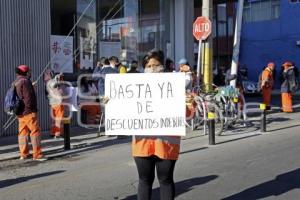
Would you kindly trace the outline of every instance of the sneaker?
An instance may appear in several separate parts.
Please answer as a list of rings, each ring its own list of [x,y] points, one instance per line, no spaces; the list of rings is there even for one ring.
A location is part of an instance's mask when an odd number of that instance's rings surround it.
[[[45,161],[48,159],[44,157],[40,157],[42,158],[33,158],[34,161],[41,161],[39,162]]]
[[[54,139],[62,139],[63,137],[59,135],[55,136],[54,135]]]
[[[20,156],[19,160],[23,160],[27,159],[27,157],[21,156]]]

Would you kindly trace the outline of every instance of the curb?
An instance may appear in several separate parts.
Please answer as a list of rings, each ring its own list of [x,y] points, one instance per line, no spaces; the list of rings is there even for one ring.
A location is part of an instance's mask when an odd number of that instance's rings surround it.
[[[113,138],[99,137],[98,140],[92,139],[94,140],[87,140],[83,142],[75,143],[71,144],[71,149],[69,150],[64,150],[64,145],[60,145],[56,147],[51,147],[43,149],[43,154],[48,158],[52,159],[58,157],[64,156],[66,154],[72,153],[77,151],[84,150],[84,149],[99,145],[99,146],[103,146],[98,144],[100,142],[108,142],[117,138]],[[6,161],[18,159],[20,155],[19,154],[18,152],[14,152],[1,156],[0,161]],[[51,155],[51,154],[55,154],[56,155]]]

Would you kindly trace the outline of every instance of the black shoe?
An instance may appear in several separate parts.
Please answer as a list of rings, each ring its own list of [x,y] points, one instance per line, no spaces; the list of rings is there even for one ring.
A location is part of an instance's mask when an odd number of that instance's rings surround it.
[[[269,110],[267,111],[271,110],[271,106],[266,106],[266,110]]]

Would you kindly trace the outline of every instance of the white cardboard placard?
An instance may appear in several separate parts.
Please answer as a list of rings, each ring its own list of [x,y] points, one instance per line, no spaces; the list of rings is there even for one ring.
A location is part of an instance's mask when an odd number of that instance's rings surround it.
[[[108,102],[105,106],[105,131],[106,135],[152,135],[185,136],[185,77],[184,73],[141,73],[139,74],[107,74],[105,80],[105,96],[109,98]]]
[[[50,41],[51,44],[50,49],[51,63],[51,67],[54,71],[56,73],[66,72],[67,73],[73,73],[73,38],[74,37],[70,36],[66,38],[68,36],[52,35],[51,34]]]

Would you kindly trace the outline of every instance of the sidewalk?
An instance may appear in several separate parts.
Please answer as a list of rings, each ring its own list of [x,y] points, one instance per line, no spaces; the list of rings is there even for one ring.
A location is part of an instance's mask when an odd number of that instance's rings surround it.
[[[76,153],[78,153],[95,149],[99,149],[115,145],[130,143],[131,141],[131,137],[127,137],[123,139],[119,139],[115,136],[111,137],[107,136],[97,136],[97,129],[88,129],[80,127],[74,127],[70,129],[71,139],[71,150],[64,151],[64,139],[54,139],[49,137],[49,133],[47,132],[42,133],[42,143],[43,153],[50,159]],[[220,145],[224,143],[246,139],[250,137],[261,135],[260,128],[260,115],[258,114],[251,116],[249,114],[249,120],[252,124],[251,126],[245,127],[239,124],[235,125],[234,129],[226,131],[220,136],[216,136],[216,143]],[[300,105],[298,104],[295,109],[295,113],[288,114],[279,112],[280,108],[279,107],[268,113],[267,118],[267,132],[263,134],[269,134],[277,130],[289,129],[289,127],[300,126],[299,119],[300,121]],[[0,161],[10,160],[19,158],[19,152],[17,136],[1,137],[0,140]],[[191,138],[198,138],[199,146],[208,146],[208,136],[203,134],[203,130],[192,131],[187,127],[187,135],[181,139],[183,140],[187,140]],[[100,133],[104,135],[104,132]]]
[[[80,127],[72,127],[70,131],[71,137],[71,150],[65,151],[64,148],[64,138],[56,139],[49,137],[49,132],[42,132],[42,150],[45,155],[49,155],[66,152],[71,152],[77,149],[82,149],[97,145],[105,146],[110,145],[122,143],[130,141],[129,138],[123,139],[116,139],[116,137],[112,137],[104,136],[104,132],[101,132],[102,136],[98,137],[97,134],[97,129],[87,129]],[[17,136],[9,136],[0,138],[0,161],[15,159],[19,158],[19,152]],[[29,145],[29,146],[31,150],[31,145]]]

